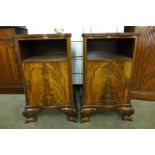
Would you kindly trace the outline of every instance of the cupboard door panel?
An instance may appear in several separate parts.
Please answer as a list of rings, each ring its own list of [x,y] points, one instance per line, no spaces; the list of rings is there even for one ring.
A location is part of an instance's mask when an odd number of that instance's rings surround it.
[[[0,85],[12,85],[19,84],[17,83],[21,82],[21,80],[19,64],[17,56],[15,52],[15,46],[13,42],[0,42],[0,69],[1,73],[0,78]]]
[[[86,88],[85,92],[86,94],[86,104],[91,105],[96,105],[115,104],[123,104],[120,102],[123,102],[125,98],[126,99],[127,99],[128,89],[128,83],[130,78],[131,68],[132,61],[104,61],[100,62],[94,61],[95,62],[88,61],[86,64],[86,80],[85,78]]]
[[[59,62],[41,63],[23,63],[23,68],[26,85],[26,87],[29,103],[30,105],[43,106],[54,106],[69,105],[70,103],[69,87],[68,70],[68,65],[67,61],[63,61]]]

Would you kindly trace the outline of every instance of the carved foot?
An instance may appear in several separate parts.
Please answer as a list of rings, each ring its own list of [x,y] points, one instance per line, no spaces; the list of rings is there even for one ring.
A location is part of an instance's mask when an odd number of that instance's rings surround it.
[[[67,108],[62,108],[63,111],[67,113],[68,117],[68,120],[73,122],[77,122],[77,113],[75,109],[73,108],[69,108],[65,107]]]
[[[122,120],[132,121],[133,119],[132,120],[132,116],[134,113],[134,109],[131,107],[121,107],[120,110],[123,114],[122,116]]]
[[[28,109],[30,108],[25,108],[24,113],[23,111],[23,116],[27,117],[26,118],[26,119],[25,123],[36,122],[37,121],[37,117],[38,115],[39,109],[33,109],[35,108]]]
[[[97,110],[94,108],[84,108],[86,109],[82,109],[81,112],[81,123],[90,121],[90,114],[91,112]]]

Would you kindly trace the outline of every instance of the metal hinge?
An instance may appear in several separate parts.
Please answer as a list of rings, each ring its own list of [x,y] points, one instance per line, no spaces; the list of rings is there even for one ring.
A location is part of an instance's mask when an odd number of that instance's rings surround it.
[[[31,82],[27,81],[26,84],[26,89],[31,89]]]
[[[128,88],[130,80],[128,78],[125,82],[125,88]]]

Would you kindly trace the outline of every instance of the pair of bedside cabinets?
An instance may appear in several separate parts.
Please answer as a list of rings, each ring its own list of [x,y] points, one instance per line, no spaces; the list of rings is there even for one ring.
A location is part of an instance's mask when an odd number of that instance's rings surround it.
[[[38,113],[43,109],[59,109],[67,113],[69,121],[77,121],[77,115],[78,111],[75,107],[75,101],[73,92],[72,77],[72,67],[71,44],[71,34],[65,33],[63,34],[31,35],[16,35],[16,47],[18,52],[23,81],[24,88],[26,99],[26,106],[23,113],[26,118],[26,122],[33,122],[37,120]],[[82,98],[83,104],[80,112],[81,116],[81,122],[89,121],[90,115],[91,112],[97,109],[117,109],[121,111],[123,120],[132,120],[131,116],[134,112],[130,100],[129,89],[130,91],[130,78],[132,75],[132,66],[133,66],[138,34],[134,33],[97,33],[99,34],[92,33],[87,34],[83,34],[83,69],[84,73],[83,82],[84,80]]]

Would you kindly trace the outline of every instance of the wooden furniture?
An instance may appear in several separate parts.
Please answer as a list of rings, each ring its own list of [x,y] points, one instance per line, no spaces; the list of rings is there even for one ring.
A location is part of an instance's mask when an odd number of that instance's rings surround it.
[[[1,70],[0,79],[0,93],[8,93],[6,94],[13,93],[23,93],[23,89],[22,85],[20,69],[17,54],[17,52],[15,48],[15,40],[14,36],[17,34],[27,34],[27,30],[25,27],[9,26],[0,26],[0,72]]]
[[[84,66],[84,103],[81,112],[81,122],[89,121],[90,113],[97,109],[103,109],[103,108],[107,109],[116,108],[120,110],[123,114],[122,119],[125,120],[132,120],[131,114],[135,113],[130,102],[130,98],[128,93],[130,86],[130,78],[132,71],[132,64],[134,60],[134,55],[135,53],[138,34],[134,33],[119,33],[95,34],[83,34],[83,46],[84,56],[83,60]]]
[[[137,45],[137,50],[135,58],[135,61],[133,69],[133,75],[131,85],[131,98],[135,99],[150,100],[155,100],[155,26],[126,26],[125,28],[125,32],[136,32],[140,33],[140,34]]]
[[[71,51],[71,44],[70,40],[71,34],[50,34],[46,35],[20,35],[16,37],[17,41],[17,46],[19,49],[19,58],[20,60],[23,79],[26,98],[26,105],[24,113],[23,113],[26,118],[26,122],[32,122],[37,120],[37,116],[40,109],[51,109],[55,108],[60,109],[64,111],[68,114],[68,119],[71,121],[76,121],[76,111],[74,107],[73,97],[72,92],[72,82]]]

